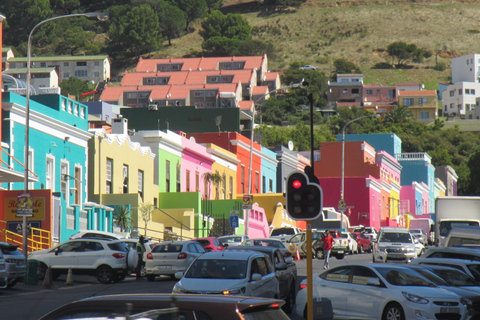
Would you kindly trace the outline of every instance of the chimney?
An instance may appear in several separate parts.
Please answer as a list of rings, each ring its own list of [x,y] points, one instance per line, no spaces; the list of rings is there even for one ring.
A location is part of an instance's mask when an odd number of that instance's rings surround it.
[[[124,135],[128,134],[128,119],[121,117],[123,118],[114,118],[112,124],[112,134],[122,134]]]

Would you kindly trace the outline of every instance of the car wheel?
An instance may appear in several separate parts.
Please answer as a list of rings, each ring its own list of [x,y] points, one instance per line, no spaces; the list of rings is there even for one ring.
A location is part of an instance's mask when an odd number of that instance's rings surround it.
[[[116,275],[113,281],[115,282],[119,282],[124,280],[126,278],[126,274],[122,274],[120,275]]]
[[[391,303],[386,306],[386,307],[383,312],[382,316],[382,320],[405,320],[405,316],[402,308],[400,304],[396,303]]]
[[[155,279],[155,275],[147,275],[146,277],[148,281],[153,282]]]
[[[38,278],[41,280],[43,280],[45,277],[46,273],[48,269],[47,265],[41,262],[40,264],[39,262],[38,271],[37,269],[38,274]]]
[[[364,253],[363,246],[360,246],[359,251],[360,254],[363,254]]]
[[[323,249],[317,249],[315,252],[315,257],[318,259],[324,259],[324,253]]]
[[[286,302],[284,306],[283,307],[284,312],[288,314],[292,313],[295,303],[296,294],[295,291],[295,285],[293,282],[291,285],[291,289],[287,298],[285,301]]]
[[[97,279],[100,283],[105,284],[111,283],[114,279],[114,274],[112,268],[108,266],[100,266],[97,270],[96,275]]]

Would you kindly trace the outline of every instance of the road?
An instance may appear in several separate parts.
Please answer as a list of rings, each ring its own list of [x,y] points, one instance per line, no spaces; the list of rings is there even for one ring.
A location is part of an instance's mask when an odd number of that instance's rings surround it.
[[[65,276],[62,276],[55,280],[51,286],[45,286],[42,281],[35,285],[17,284],[14,288],[0,290],[0,318],[5,319],[28,320],[35,320],[52,310],[65,304],[76,300],[92,296],[111,294],[130,293],[170,293],[176,281],[169,278],[157,278],[155,282],[150,282],[145,279],[137,280],[133,277],[128,277],[123,281],[118,283],[106,285],[98,283],[95,277],[83,276],[77,276],[73,275],[73,285],[67,285]],[[330,267],[347,263],[367,262],[371,262],[371,254],[359,254],[355,255],[348,255],[342,261],[335,258],[330,258]],[[298,282],[305,278],[307,273],[306,268],[306,260],[296,261],[298,273]],[[317,273],[323,270],[323,260],[314,260],[312,261],[313,273]],[[297,320],[299,317],[291,315],[291,319]]]

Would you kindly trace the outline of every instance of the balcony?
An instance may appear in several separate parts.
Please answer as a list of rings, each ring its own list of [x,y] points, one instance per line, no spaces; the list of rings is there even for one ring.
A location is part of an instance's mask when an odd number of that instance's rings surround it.
[[[424,161],[430,163],[431,163],[431,158],[427,153],[423,152],[414,152],[412,153],[407,153],[395,154],[395,157],[397,161]]]

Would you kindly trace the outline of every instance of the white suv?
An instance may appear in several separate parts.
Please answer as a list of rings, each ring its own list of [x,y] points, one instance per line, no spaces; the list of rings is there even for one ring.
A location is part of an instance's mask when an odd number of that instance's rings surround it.
[[[61,274],[66,274],[70,268],[73,274],[83,274],[96,276],[98,281],[105,284],[120,281],[124,279],[130,270],[132,270],[136,267],[138,260],[138,256],[136,252],[127,248],[124,242],[116,240],[92,239],[73,239],[65,242],[54,248],[31,252],[28,259],[34,259],[39,261],[38,271],[40,278],[44,277],[48,267],[51,267],[52,276],[53,280]]]
[[[417,258],[417,256],[414,238],[406,228],[392,227],[381,227],[377,240],[374,241],[373,250],[372,261],[375,262],[399,261],[408,263],[413,259]]]

